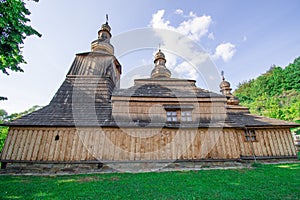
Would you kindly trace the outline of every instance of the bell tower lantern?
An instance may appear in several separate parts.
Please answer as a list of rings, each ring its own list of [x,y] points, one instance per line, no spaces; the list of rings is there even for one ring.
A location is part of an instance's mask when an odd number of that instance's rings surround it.
[[[155,67],[152,71],[151,74],[151,78],[170,78],[171,76],[171,72],[169,71],[165,65],[166,61],[164,53],[163,54],[159,48],[159,51],[156,53],[154,61]]]
[[[108,23],[108,15],[106,15],[106,22],[103,24],[98,32],[98,39],[92,42],[91,45],[91,51],[101,51],[105,53],[107,53],[113,55],[114,53],[114,48],[110,43],[110,39],[112,35],[111,36],[111,32],[110,34],[111,28]]]

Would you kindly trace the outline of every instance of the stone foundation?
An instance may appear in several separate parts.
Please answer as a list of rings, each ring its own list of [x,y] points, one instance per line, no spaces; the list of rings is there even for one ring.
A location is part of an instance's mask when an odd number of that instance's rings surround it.
[[[152,172],[174,171],[191,170],[219,169],[226,169],[247,168],[251,167],[251,164],[254,163],[254,160],[233,160],[229,161],[186,161],[164,162],[123,162],[101,163],[74,163],[70,164],[60,163],[6,163],[6,164],[5,169],[0,170],[0,174],[17,174],[40,175],[53,175],[57,174],[61,175],[68,174],[77,174],[100,173],[120,173],[127,172],[131,173]],[[295,159],[274,159],[270,160],[259,160],[256,162],[267,164],[269,164],[299,162],[299,160]],[[2,164],[2,169],[4,163]]]
[[[235,161],[220,162],[216,161],[204,162],[192,162],[186,161],[188,162],[124,162],[102,163],[85,163],[77,164],[42,163],[6,163],[6,164],[5,169],[1,169],[0,174],[42,174],[46,175],[57,174],[77,174],[98,173],[129,172],[131,173],[148,172],[174,171],[187,170],[213,169],[218,168],[240,168],[247,167],[249,164]],[[2,163],[2,168],[3,166],[4,163]]]
[[[91,173],[101,171],[103,171],[103,166],[101,163],[85,164],[72,164],[42,163],[7,163],[5,169],[1,169],[1,173],[24,174],[30,173],[35,174],[72,174],[87,173]]]

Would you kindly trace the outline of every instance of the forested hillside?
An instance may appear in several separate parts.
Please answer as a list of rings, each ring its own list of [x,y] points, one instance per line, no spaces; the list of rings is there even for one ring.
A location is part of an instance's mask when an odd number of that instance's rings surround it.
[[[277,66],[271,67],[268,71],[257,78],[239,84],[237,89],[234,91],[234,95],[236,95],[239,99],[241,104],[250,108],[250,112],[256,114],[265,116],[275,118],[291,121],[300,121],[300,56],[295,61],[284,68]]]

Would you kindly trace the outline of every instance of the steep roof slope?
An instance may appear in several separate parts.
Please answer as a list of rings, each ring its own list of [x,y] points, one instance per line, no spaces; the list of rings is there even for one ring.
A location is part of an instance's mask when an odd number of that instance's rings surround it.
[[[111,119],[111,110],[110,97],[116,81],[117,82],[118,76],[115,57],[111,55],[95,52],[89,52],[91,53],[77,54],[66,78],[49,104],[41,109],[7,124],[11,126],[73,126],[77,125],[86,126],[97,126],[102,125]]]

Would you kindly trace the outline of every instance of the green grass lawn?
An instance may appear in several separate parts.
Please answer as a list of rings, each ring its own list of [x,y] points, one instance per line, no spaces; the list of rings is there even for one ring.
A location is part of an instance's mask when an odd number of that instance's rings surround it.
[[[125,173],[78,175],[56,176],[22,176],[0,175],[0,199],[300,199],[300,163],[292,164],[266,165],[258,165],[254,169],[218,170],[184,171],[180,172],[145,173],[133,174]]]

